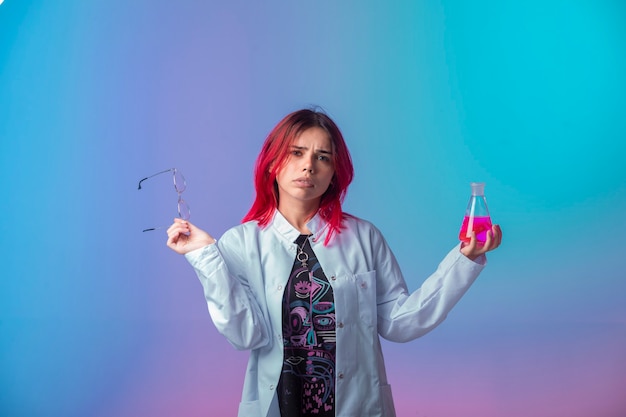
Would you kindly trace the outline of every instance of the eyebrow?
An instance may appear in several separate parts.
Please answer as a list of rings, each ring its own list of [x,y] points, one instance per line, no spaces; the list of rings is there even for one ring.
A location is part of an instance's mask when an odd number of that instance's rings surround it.
[[[304,146],[300,146],[292,145],[291,147],[292,149],[301,150],[308,150],[308,148]],[[318,149],[317,152],[319,153],[332,155],[332,152],[324,149]]]

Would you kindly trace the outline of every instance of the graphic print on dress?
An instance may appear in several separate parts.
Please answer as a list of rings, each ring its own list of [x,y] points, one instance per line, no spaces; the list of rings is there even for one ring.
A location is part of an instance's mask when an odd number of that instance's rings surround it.
[[[284,361],[279,393],[281,409],[285,415],[299,415],[334,416],[335,350],[335,307],[332,289],[322,270],[308,241],[303,241],[306,236],[302,235],[296,242],[308,254],[308,261],[304,263],[296,257],[283,298],[283,319]]]

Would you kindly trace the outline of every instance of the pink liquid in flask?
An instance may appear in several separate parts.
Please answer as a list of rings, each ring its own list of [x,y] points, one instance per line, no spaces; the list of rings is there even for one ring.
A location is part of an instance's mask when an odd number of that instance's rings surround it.
[[[466,215],[463,220],[461,228],[459,235],[459,239],[464,242],[470,243],[471,237],[468,233],[468,229],[472,230],[476,233],[477,241],[484,243],[487,237],[487,232],[492,228],[492,224],[490,216],[484,216],[474,217],[473,220],[472,228],[470,229],[470,216]]]

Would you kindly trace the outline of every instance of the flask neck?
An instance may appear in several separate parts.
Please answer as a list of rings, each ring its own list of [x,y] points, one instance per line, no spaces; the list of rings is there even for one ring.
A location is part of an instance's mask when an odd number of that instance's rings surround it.
[[[471,188],[472,196],[484,196],[484,193],[485,183],[480,183],[474,182],[470,184]]]
[[[489,217],[489,212],[486,201],[485,197],[481,195],[482,196],[472,196],[469,201],[467,206],[465,215],[472,217]]]

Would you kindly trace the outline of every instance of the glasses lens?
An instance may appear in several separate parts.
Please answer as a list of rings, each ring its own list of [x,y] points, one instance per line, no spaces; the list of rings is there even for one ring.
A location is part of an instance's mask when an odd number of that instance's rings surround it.
[[[181,197],[178,202],[178,213],[180,218],[184,220],[188,220],[190,217],[190,209],[187,203]]]
[[[184,177],[180,171],[176,170],[174,172],[174,184],[175,188],[178,193],[182,193],[186,188],[186,182]]]

